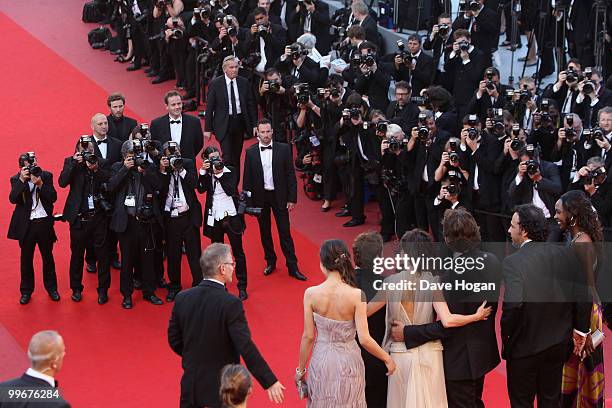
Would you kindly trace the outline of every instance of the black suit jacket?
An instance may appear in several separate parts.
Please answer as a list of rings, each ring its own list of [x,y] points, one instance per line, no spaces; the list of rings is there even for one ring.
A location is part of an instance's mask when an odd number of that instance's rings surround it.
[[[213,227],[208,224],[209,211],[213,208],[213,196],[214,192],[213,181],[213,175],[208,171],[204,176],[200,175],[197,182],[197,189],[199,193],[206,193],[206,199],[204,211],[204,224],[203,235],[212,238],[213,236]],[[230,166],[225,166],[231,171],[228,173],[223,173],[222,176],[217,179],[226,195],[227,195],[233,199],[236,209],[238,209],[238,174],[234,167]],[[239,227],[244,228],[243,217],[239,217],[242,225]],[[240,230],[238,227],[236,230]],[[214,226],[214,221],[212,223]]]
[[[432,78],[436,68],[433,58],[421,50],[416,62],[415,68],[412,72],[411,84],[412,88],[412,95],[419,96],[422,89],[424,89],[430,86],[432,82]]]
[[[203,147],[204,142],[201,123],[199,118],[183,113],[181,117],[181,124],[182,128],[180,146],[180,152],[183,157],[194,160]],[[164,115],[152,121],[150,130],[152,139],[160,141],[162,143],[171,141],[170,120],[169,115]]]
[[[286,32],[280,25],[271,23],[271,32],[264,35],[263,37],[265,45],[264,49],[265,53],[266,61],[265,69],[272,67],[275,62],[284,52],[284,47],[286,43]],[[244,47],[251,52],[260,52],[260,46],[259,35],[254,35],[249,31],[245,37],[245,43]]]
[[[462,274],[458,274],[450,270],[444,278],[444,282],[452,282],[464,280],[468,282],[486,282],[495,283],[497,291],[489,292],[464,292],[455,290],[443,292],[451,313],[468,315],[473,314],[484,300],[488,300],[488,305],[494,309],[487,320],[477,322],[461,327],[453,328],[452,334],[443,340],[445,379],[450,380],[475,380],[480,378],[497,366],[500,360],[495,330],[495,314],[497,310],[497,301],[501,279],[501,266],[497,258],[492,254],[475,249],[459,256],[464,258],[483,259],[485,267],[481,270],[474,268]]]
[[[123,142],[120,140],[107,136],[107,153],[105,161],[104,166],[108,171],[114,163],[124,161],[121,153],[121,149]],[[103,158],[95,138],[94,136],[91,136],[93,141],[95,155],[99,158]]]
[[[81,207],[86,189],[89,194],[88,186],[86,184],[88,180],[88,170],[84,165],[80,165],[71,157],[65,158],[63,168],[58,179],[58,183],[60,187],[64,188],[69,185],[70,189],[64,206],[63,215],[70,225],[73,225],[77,219],[78,214],[81,212]],[[104,159],[99,159],[98,171],[93,174],[94,185],[95,183],[93,194],[97,193],[100,184],[108,181],[109,177],[109,172],[106,168]]]
[[[570,248],[551,243],[527,242],[516,252],[505,259],[503,265],[505,288],[503,310],[501,320],[502,356],[507,360],[522,358],[534,355],[560,343],[567,343],[569,349],[573,328],[588,333],[592,303],[576,302],[589,294],[585,285],[575,280],[582,274],[578,260]]]
[[[451,81],[453,87],[452,92],[457,106],[464,106],[468,104],[472,96],[477,89],[485,69],[485,57],[482,52],[477,47],[469,55],[471,61],[467,64],[463,64],[461,58],[458,53],[452,58],[447,58],[445,64],[445,70]]]
[[[15,388],[39,389],[45,392],[48,390],[55,390],[55,388],[51,387],[49,383],[44,380],[28,375],[24,373],[21,377],[13,379],[0,383],[0,389]],[[61,396],[57,399],[53,398],[43,403],[39,401],[35,402],[6,402],[1,404],[2,407],[11,408],[34,408],[38,407],[51,408],[70,408],[70,404],[66,401]]]
[[[195,165],[195,161],[187,158],[183,158],[183,166],[186,171],[185,177],[180,179],[181,186],[190,212],[190,219],[195,227],[199,229],[202,224],[202,211],[200,203],[195,192],[197,185],[197,171]],[[168,172],[166,174],[160,173],[161,183],[162,183],[160,193],[160,203],[163,211],[165,208],[165,204],[169,191],[172,173]],[[172,194],[175,192],[169,192]]]
[[[208,280],[203,280],[198,286],[180,292],[176,297],[168,327],[168,342],[173,351],[182,357],[182,365],[184,372],[181,381],[181,401],[185,401],[194,406],[203,406],[220,407],[219,395],[220,379],[220,371],[227,364],[239,364],[242,356],[247,367],[265,390],[275,383],[277,379],[263,358],[252,340],[242,304],[238,298],[228,293],[221,284]]]
[[[555,164],[545,161],[540,161],[540,171],[542,178],[537,187],[539,195],[548,210],[551,217],[555,215],[555,204],[562,192],[562,186],[558,168]],[[508,189],[508,194],[514,205],[527,204],[532,203],[533,197],[533,181],[526,174],[518,186],[513,177]],[[518,174],[515,170],[514,177]]]
[[[7,238],[21,241],[25,238],[30,222],[31,209],[33,204],[32,197],[28,182],[23,183],[19,178],[19,173],[10,178],[11,186],[11,190],[9,196],[9,201],[16,206],[11,217]],[[48,222],[53,226],[53,210],[54,204],[57,199],[57,193],[53,184],[53,177],[52,172],[42,171],[42,178],[43,184],[39,191],[39,199],[48,216]]]
[[[484,7],[476,18],[471,29],[471,37],[472,43],[490,58],[492,52],[498,48],[497,43],[499,36],[499,18],[496,14],[496,12],[487,7]],[[470,19],[461,15],[455,19],[452,26],[453,30],[462,29],[468,29],[470,25]]]
[[[288,144],[277,142],[273,142],[272,170],[276,203],[280,208],[285,208],[288,202],[297,203],[297,182],[290,148]],[[264,207],[264,178],[259,144],[257,143],[247,148],[245,157],[243,179],[243,190],[252,192],[251,198],[253,206],[258,207]]]
[[[359,24],[365,31],[366,41],[372,42],[378,47],[379,51],[379,56],[381,53],[380,48],[382,39],[378,31],[378,24],[371,15],[367,15],[365,19]]]
[[[111,176],[108,185],[109,191],[114,194],[114,210],[111,221],[110,229],[116,232],[121,233],[126,231],[128,222],[128,215],[125,204],[125,199],[128,193],[130,184],[130,178],[134,176],[136,171],[127,169],[122,162],[113,164],[111,168]],[[150,164],[146,168],[144,172],[140,174],[141,185],[144,189],[144,194],[153,194],[153,206],[154,218],[160,225],[163,223],[160,211],[159,198],[157,193],[162,187],[162,183],[159,171],[154,165]]]
[[[331,38],[329,31],[330,21],[329,7],[325,2],[318,0],[314,0],[315,11],[311,17],[311,33],[316,37],[317,41],[316,48],[322,55],[326,55],[330,52]],[[307,14],[303,5],[299,13],[295,12],[297,2],[292,0],[287,2],[286,17],[289,35],[289,41],[293,42],[304,33],[304,24]]]
[[[112,115],[107,115],[108,125],[108,136],[119,140],[123,142],[129,139],[129,137],[132,131],[138,124],[136,120],[130,117],[124,116],[117,122]]]
[[[221,75],[211,81],[208,87],[208,92],[206,102],[205,130],[214,133],[217,140],[220,142],[225,138],[228,128],[229,116],[229,109],[228,88],[226,84],[225,75]],[[242,116],[245,122],[246,130],[249,134],[255,126],[257,119],[257,110],[254,97],[252,93],[252,87],[246,78],[237,75],[236,80],[241,108]]]

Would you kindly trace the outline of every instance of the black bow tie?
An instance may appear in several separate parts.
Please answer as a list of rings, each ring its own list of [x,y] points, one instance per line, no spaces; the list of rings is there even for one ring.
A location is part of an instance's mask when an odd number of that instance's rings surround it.
[[[107,139],[102,139],[104,140],[98,140],[96,141],[97,145],[99,145],[103,143],[107,143]]]
[[[170,124],[180,124],[181,122],[181,120],[170,120]]]
[[[272,150],[272,145],[267,145],[269,146],[260,146],[260,150],[263,152],[264,150],[268,149]]]

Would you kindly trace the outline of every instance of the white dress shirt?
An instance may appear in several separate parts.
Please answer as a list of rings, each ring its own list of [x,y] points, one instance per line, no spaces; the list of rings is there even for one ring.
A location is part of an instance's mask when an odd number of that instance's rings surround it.
[[[532,187],[533,192],[532,193],[532,204],[542,210],[545,217],[547,219],[551,217],[551,215],[548,209],[543,201],[540,196],[537,188],[535,182]],[[523,180],[523,176],[518,174],[515,178],[515,182],[516,186],[520,185]]]
[[[30,181],[28,181],[28,185],[32,196],[32,205],[31,209],[30,220],[42,218],[46,218],[48,215],[45,210],[40,200],[38,192],[39,188]]]
[[[179,173],[171,172],[170,179],[169,188],[165,203],[165,211],[168,212],[172,212],[173,208],[177,210],[174,214],[171,213],[171,216],[177,216],[181,213],[188,211],[189,207],[186,200],[182,185],[182,181],[185,177],[187,173],[186,169],[182,169]],[[175,181],[178,180],[178,194],[176,194],[176,190]],[[175,198],[177,199],[175,203]]]
[[[235,115],[241,113],[241,108],[240,101],[236,79],[231,80],[224,74],[226,84],[226,88],[228,100],[228,111],[230,115]],[[232,112],[230,82],[234,88],[235,99],[237,112]]]
[[[304,24],[303,29],[304,33],[310,33],[311,31],[312,17],[312,13],[308,12],[306,17],[304,21]]]
[[[235,216],[237,213],[233,199],[225,193],[218,179],[222,177],[223,174],[232,172],[226,167],[224,167],[222,173],[216,174],[212,174],[213,195],[212,214],[212,218],[217,221],[223,220],[226,216]],[[208,222],[210,226],[214,225],[209,218]]]
[[[267,61],[265,53],[265,45],[266,45],[264,40],[260,35],[259,38],[259,46],[260,50],[259,50],[261,57],[260,61],[256,67],[255,66],[255,71],[260,73],[264,72]],[[230,99],[230,103],[231,105],[231,101]]]
[[[270,191],[274,191],[274,184],[272,168],[272,157],[273,149],[266,149],[262,151],[260,147],[268,147],[259,143],[261,163],[262,163],[263,174],[264,184],[264,189]],[[271,142],[269,146],[273,146]]]
[[[169,120],[172,121],[178,120],[180,122],[178,123],[170,123],[170,126],[171,140],[175,142],[180,146],[181,139],[182,135],[182,116],[177,119],[172,118],[172,116],[169,116]]]
[[[108,145],[108,136],[103,139],[99,139],[94,135],[93,139],[94,141],[97,145],[103,159],[107,159]],[[102,141],[105,140],[107,141],[104,143],[99,143],[97,142]]]
[[[54,378],[45,374],[35,370],[32,368],[28,368],[25,374],[29,376],[43,380],[47,382],[50,386],[55,388],[55,382]]]

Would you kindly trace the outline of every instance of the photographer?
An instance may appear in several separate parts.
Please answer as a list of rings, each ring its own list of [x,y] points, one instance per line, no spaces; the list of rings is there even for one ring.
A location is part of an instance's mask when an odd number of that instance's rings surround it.
[[[386,116],[390,122],[400,125],[405,133],[409,133],[417,123],[418,117],[420,111],[418,105],[411,101],[412,90],[408,82],[404,81],[396,82],[395,91],[395,96],[396,100],[390,103],[386,111]]]
[[[571,189],[576,189],[583,190],[590,197],[592,205],[596,209],[598,216],[603,226],[608,228],[612,227],[612,186],[610,185],[612,179],[608,178],[604,162],[600,157],[591,157],[587,162],[578,172],[575,179],[576,181],[571,185]],[[606,241],[609,241],[609,232],[604,231],[604,236],[606,236]]]
[[[148,60],[148,50],[146,37],[147,23],[150,12],[148,1],[144,0],[127,0],[128,6],[126,36],[131,44],[131,48],[133,55],[133,60],[131,65],[127,67],[126,71],[135,71],[141,68],[143,60]],[[130,59],[128,54],[128,57],[123,57],[124,61]]]
[[[291,2],[287,5],[286,18],[288,30],[288,37],[289,41],[294,41],[303,34],[307,32],[312,33],[317,39],[318,49],[323,56],[329,53],[331,40],[329,32],[330,20],[329,6],[325,2],[318,0],[299,0],[295,2]]]
[[[159,163],[159,171],[161,175],[162,187],[159,192],[163,205],[164,227],[169,281],[166,301],[171,303],[182,288],[181,283],[181,269],[182,253],[181,248],[184,246],[192,278],[191,287],[196,286],[203,279],[199,263],[201,248],[199,229],[202,224],[202,215],[201,206],[195,193],[197,185],[197,175],[194,160],[181,157],[179,147],[176,142],[170,141],[163,144],[163,154]]]
[[[577,85],[580,92],[575,101],[576,103],[572,112],[577,114],[583,119],[585,129],[594,126],[599,110],[606,106],[612,106],[612,91],[609,90],[602,86],[602,76],[600,71],[594,68],[587,67],[584,74],[586,78]]]
[[[377,22],[370,14],[368,7],[364,1],[356,0],[352,2],[350,7],[353,18],[354,18],[352,24],[363,28],[365,32],[365,40],[374,43],[378,49],[382,46],[381,42],[382,38],[378,31],[378,26]]]
[[[406,184],[403,178],[402,165],[399,156],[403,148],[405,149],[405,141],[404,132],[398,124],[386,123],[386,131],[380,144],[381,166],[381,181],[378,187],[377,194],[381,215],[381,235],[384,242],[390,241],[397,233],[400,229],[404,230],[403,224],[405,224],[403,219],[398,218],[398,204],[400,191],[406,189]],[[377,123],[377,133],[383,130]]]
[[[250,29],[245,38],[245,49],[249,50],[249,55],[259,55],[259,62],[253,67],[253,71],[258,74],[257,80],[263,74],[265,70],[273,66],[273,65],[283,52],[286,41],[286,33],[280,25],[272,24],[269,20],[268,12],[263,8],[259,7],[254,10],[254,24],[251,25]]]
[[[283,82],[280,74],[276,68],[272,67],[267,69],[264,73],[264,77],[260,84],[258,92],[258,103],[262,111],[268,119],[272,122],[275,139],[277,141],[287,143],[290,129],[290,97],[287,89],[283,86]]]
[[[239,13],[239,19],[241,26],[245,27],[249,27],[256,23],[256,19],[255,12],[258,8],[265,10],[267,16],[270,22],[280,27],[284,30],[280,17],[280,10],[278,2],[274,1],[274,5],[277,6],[274,11],[271,11],[271,5],[272,5],[270,0],[257,0],[257,4],[253,7],[249,7],[250,11],[244,22],[243,17]],[[244,3],[249,3],[249,0]],[[283,40],[283,45],[285,42]]]
[[[150,33],[153,35],[149,39],[151,42],[152,53],[151,62],[151,67],[156,68],[157,75],[150,83],[157,84],[162,83],[170,79],[172,75],[172,66],[169,54],[168,42],[165,40],[166,36],[166,24],[169,19],[178,18],[185,8],[182,0],[156,0],[153,10],[153,20]],[[152,71],[149,75],[153,75]]]
[[[506,89],[511,89],[510,87],[500,84],[499,71],[493,67],[485,68],[484,79],[480,82],[475,94],[471,99],[467,107],[468,113],[477,114],[482,122],[485,120],[487,113],[490,109],[503,108],[506,104]]]
[[[584,164],[589,157],[584,157],[588,152],[584,149],[585,144],[582,135],[583,131],[581,119],[576,115],[570,113],[565,116],[562,127],[557,131],[557,142],[551,154],[551,161],[560,164],[560,172],[563,191],[567,190],[570,183],[574,180],[576,173]]]
[[[196,93],[196,86],[204,88],[206,80],[212,76],[212,71],[214,68],[212,51],[209,46],[219,34],[215,26],[212,21],[212,11],[208,1],[200,0],[197,7],[194,10],[192,17],[187,26],[184,35],[188,40],[189,44],[187,57],[185,65],[185,83],[187,93],[182,97],[185,100],[195,97]],[[196,78],[196,64],[199,65],[198,78]]]
[[[227,57],[232,56],[242,61],[248,54],[244,46],[244,41],[247,31],[239,27],[236,18],[230,15],[217,14],[214,21],[215,26],[219,34],[213,41],[210,46],[216,56],[216,60],[221,66],[216,69],[215,72],[221,72],[223,69],[223,62]],[[245,75],[244,68],[246,67],[241,67],[240,73]]]
[[[431,83],[442,86],[448,90],[452,90],[452,82],[451,84],[445,70],[445,63],[452,49],[453,40],[452,33],[451,19],[449,14],[443,13],[437,17],[437,24],[433,25],[432,30],[423,43],[423,49],[428,50],[433,50],[433,55],[434,71],[432,74]]]
[[[97,113],[91,118],[92,142],[96,156],[105,160],[105,165],[108,170],[112,164],[121,160],[121,142],[117,139],[108,136],[108,121],[105,115]]]
[[[469,178],[469,171],[463,168],[469,166],[468,158],[459,150],[460,143],[460,139],[454,137],[450,137],[444,146],[443,151],[441,155],[440,162],[434,173],[434,181],[439,182],[443,181],[447,175],[447,173],[451,170],[461,174],[461,176],[464,180],[464,184]]]
[[[125,98],[123,94],[119,93],[113,93],[107,97],[107,105],[110,109],[110,113],[107,117],[108,127],[107,135],[111,138],[117,139],[123,142],[128,139],[131,131],[137,124],[137,121],[124,115],[125,103]]]
[[[485,0],[472,0],[464,3],[468,8],[460,10],[460,14],[455,20],[452,25],[453,31],[457,31],[461,29],[467,30],[471,36],[474,46],[484,53],[484,63],[488,66],[492,65],[492,53],[497,50],[499,37],[499,24],[500,20],[495,11],[485,5]]]
[[[468,111],[468,104],[474,93],[478,88],[482,74],[486,66],[490,66],[490,64],[486,64],[486,59],[482,52],[471,44],[471,37],[469,31],[462,29],[453,32],[454,42],[444,68],[448,76],[452,88],[451,92],[454,97],[459,118],[463,118]]]
[[[387,109],[389,103],[388,96],[388,91],[390,80],[390,75],[384,68],[378,66],[378,57],[376,51],[376,46],[372,43],[365,41],[359,47],[359,56],[354,55],[350,63],[359,66],[359,72],[356,78],[354,89],[367,100],[368,104],[371,109],[379,109],[383,111]]]
[[[290,77],[286,84],[291,85],[298,83],[309,83],[312,92],[320,85],[324,84],[324,80],[322,80],[319,65],[307,56],[309,54],[301,43],[296,42],[285,47],[284,53],[274,65],[282,74]]]
[[[82,284],[85,249],[89,244],[93,247],[98,264],[98,304],[105,304],[108,300],[108,290],[110,286],[110,268],[108,252],[109,248],[108,235],[108,220],[112,207],[106,189],[106,183],[109,178],[109,174],[104,165],[104,159],[99,159],[94,153],[93,142],[91,136],[81,136],[75,154],[65,159],[63,168],[58,180],[59,186],[63,188],[70,186],[69,193],[64,207],[63,218],[70,224],[70,287],[73,293],[71,297],[73,301],[80,302],[82,298],[83,284]]]
[[[533,113],[533,131],[529,134],[527,142],[537,147],[540,152],[542,159],[548,161],[552,161],[552,155],[553,151],[556,147],[557,137],[557,125],[559,122],[559,107],[554,99],[543,98],[540,103],[539,109]]]
[[[439,193],[437,195],[434,199],[433,204],[434,218],[431,227],[433,234],[438,241],[443,237],[442,220],[446,211],[450,209],[455,209],[459,207],[466,207],[466,204],[463,199],[463,187],[466,181],[461,174],[461,173],[451,169],[441,180]]]
[[[505,94],[507,102],[506,109],[509,109],[513,114],[517,121],[529,136],[532,132],[534,127],[534,115],[538,109],[538,105],[542,102],[539,94],[538,96],[534,78],[528,77],[522,77],[519,82],[519,90],[506,89]]]
[[[346,38],[338,46],[337,53],[338,53],[337,57],[342,59],[347,62],[352,61],[353,55],[359,53],[359,47],[365,40],[365,31],[363,27],[356,25],[349,27],[346,32]],[[354,65],[349,65],[343,70],[341,74],[350,87],[354,86],[355,80],[359,72],[359,67]]]
[[[122,150],[123,162],[115,163],[111,169],[111,177],[109,181],[109,190],[115,195],[114,210],[111,222],[111,229],[118,233],[121,251],[123,257],[120,278],[120,289],[123,296],[122,308],[129,309],[133,308],[132,295],[134,288],[133,278],[134,268],[139,264],[142,272],[142,288],[144,300],[156,305],[160,305],[164,302],[155,295],[156,281],[154,262],[154,257],[151,252],[156,249],[153,224],[162,225],[162,219],[158,197],[156,192],[162,189],[162,182],[156,167],[150,164],[144,157],[144,150],[142,144],[139,140],[129,140],[123,143]]]
[[[164,37],[167,44],[167,52],[172,62],[174,69],[176,81],[176,89],[185,89],[185,63],[187,59],[188,49],[188,42],[185,33],[186,27],[181,17],[169,17],[165,23]]]
[[[580,92],[578,88],[578,84],[581,80],[582,72],[581,66],[578,60],[574,59],[570,59],[567,65],[567,69],[559,72],[557,82],[544,91],[543,97],[548,98],[555,99],[560,109],[560,113],[565,114],[573,112],[575,109],[576,99]]]
[[[555,204],[562,192],[562,187],[558,167],[553,163],[544,161],[539,158],[539,153],[532,145],[528,145],[519,152],[519,162],[514,180],[509,185],[508,192],[512,205],[532,204],[541,209],[546,219],[552,222],[555,212]]]
[[[457,113],[453,104],[453,97],[447,89],[439,85],[431,86],[425,91],[428,99],[429,105],[434,113],[437,128],[445,131],[452,135],[458,135],[459,131]]]
[[[57,282],[53,252],[53,246],[57,238],[54,230],[53,205],[57,199],[57,194],[53,184],[53,174],[42,170],[39,166],[34,152],[28,152],[20,155],[18,162],[20,169],[18,173],[10,178],[11,188],[9,195],[9,202],[15,205],[11,218],[7,236],[10,239],[18,240],[20,248],[20,289],[21,295],[20,304],[24,305],[29,303],[35,287],[33,258],[35,248],[37,244],[42,258],[43,278],[44,286],[52,301],[60,301],[60,296],[57,290]]]
[[[237,212],[240,207],[238,196],[238,175],[233,167],[225,165],[220,157],[219,150],[212,146],[208,146],[202,154],[203,164],[199,172],[197,187],[199,193],[206,193],[206,199],[204,211],[204,227],[203,234],[211,239],[212,243],[218,242],[223,244],[224,234],[228,236],[236,264],[236,275],[238,282],[239,298],[244,301],[248,298],[247,290],[247,265],[242,240],[243,232],[246,226],[244,222],[244,215]]]
[[[408,186],[411,190],[414,201],[414,208],[417,227],[426,230],[431,226],[434,232],[434,237],[438,240],[440,236],[435,236],[438,228],[433,228],[436,224],[435,215],[433,207],[434,196],[438,191],[438,182],[435,178],[436,169],[440,162],[446,142],[450,139],[450,134],[437,129],[432,111],[424,110],[418,116],[418,125],[412,128],[411,137],[407,146],[408,154],[408,159],[412,164],[412,173],[408,181]]]
[[[407,42],[408,50],[401,49],[394,59],[394,64],[396,71],[399,71],[398,62],[407,67],[409,71],[409,82],[412,88],[414,95],[421,95],[421,91],[431,85],[432,78],[435,67],[432,57],[422,52],[421,45],[421,38],[417,35],[409,35]]]
[[[593,136],[597,144],[601,149],[601,156],[605,163],[606,170],[609,170],[612,166],[612,155],[609,154],[612,141],[612,106],[607,106],[599,110],[598,115],[598,122],[599,128],[595,129],[596,132],[601,132],[601,137],[599,137],[597,133]]]

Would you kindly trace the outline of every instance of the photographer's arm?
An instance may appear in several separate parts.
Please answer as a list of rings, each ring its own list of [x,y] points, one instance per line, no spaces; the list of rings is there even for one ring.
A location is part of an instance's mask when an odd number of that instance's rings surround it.
[[[128,176],[130,170],[123,165],[123,162],[119,162],[114,164],[111,168],[111,176],[108,184],[108,188],[110,192],[116,192],[124,180],[126,176]]]
[[[57,193],[53,184],[53,176],[51,172],[44,172],[42,176],[43,182],[39,192],[41,200],[47,201],[51,203],[55,203],[57,199]]]
[[[177,17],[182,13],[184,9],[184,5],[182,0],[172,0],[172,5],[168,5],[167,7],[168,13],[169,13],[171,17]]]
[[[195,166],[195,161],[190,161],[186,163],[184,168],[185,172],[184,174],[179,173],[182,180],[181,182],[189,189],[196,189],[198,182],[197,172]]]
[[[65,188],[71,183],[73,174],[74,174],[74,169],[76,168],[76,164],[72,156],[70,156],[64,160],[64,165],[58,179],[58,184],[61,188]]]
[[[552,165],[547,168],[547,173],[545,177],[543,173],[542,178],[538,184],[538,189],[544,192],[548,193],[552,195],[557,196],[561,195],[562,191],[562,186],[559,171],[557,165]]]
[[[18,204],[22,205],[26,203],[23,199],[25,193],[29,193],[29,186],[27,182],[23,182],[17,177],[15,178],[11,178],[11,190],[9,194],[9,201],[13,204]]]

